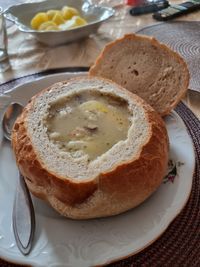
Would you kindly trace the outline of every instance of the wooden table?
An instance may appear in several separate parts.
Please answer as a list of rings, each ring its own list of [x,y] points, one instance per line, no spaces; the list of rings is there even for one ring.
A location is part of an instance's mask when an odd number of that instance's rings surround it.
[[[101,26],[97,35],[87,40],[53,49],[40,44],[31,37],[20,33],[15,26],[9,27],[8,32],[8,43],[9,41],[8,51],[10,55],[11,69],[0,75],[0,81],[4,82],[13,78],[40,71],[53,68],[71,66],[90,66],[94,61],[105,44],[112,40],[122,36],[126,33],[135,32],[148,25],[156,24],[159,23],[152,19],[151,14],[138,16],[133,17],[129,15],[129,7],[125,5],[123,0],[100,0],[102,1],[93,0],[94,3],[104,4],[115,7],[116,13],[114,17]],[[194,91],[188,90],[187,94],[185,97],[184,101],[196,115],[200,119],[200,93]],[[200,15],[200,11],[198,11],[181,17],[181,20],[198,21]],[[26,1],[20,0],[10,0],[6,1],[0,0],[0,6],[7,7],[16,3]],[[169,2],[173,3],[178,3],[182,1],[176,0]],[[59,56],[63,53],[66,57]],[[24,51],[27,50],[27,56]],[[58,57],[57,61],[54,60]],[[45,53],[47,56],[43,56]],[[31,54],[31,60],[30,57],[30,52]]]

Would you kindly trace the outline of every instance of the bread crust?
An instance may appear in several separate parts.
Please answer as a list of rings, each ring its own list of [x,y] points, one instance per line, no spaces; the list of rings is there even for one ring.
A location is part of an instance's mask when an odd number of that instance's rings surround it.
[[[177,95],[172,99],[171,98],[171,104],[169,100],[163,107],[162,105],[162,110],[158,109],[157,109],[152,105],[153,107],[162,117],[169,114],[186,94],[189,85],[189,81],[190,77],[187,65],[186,63],[180,55],[174,51],[164,44],[157,41],[155,38],[143,35],[131,34],[127,34],[123,37],[118,39],[106,45],[97,58],[94,64],[90,67],[89,74],[89,75],[96,76],[100,76],[106,78],[106,76],[97,74],[100,68],[101,68],[100,65],[103,61],[107,55],[113,48],[116,45],[123,42],[124,41],[128,40],[131,42],[138,41],[136,40],[148,41],[150,45],[154,46],[161,50],[166,51],[169,55],[169,56],[174,58],[182,67],[182,74],[180,74],[184,76],[184,84],[180,89]],[[144,99],[149,103],[151,102],[147,100],[149,99]],[[150,91],[149,97],[151,97],[151,93]],[[126,66],[124,66],[124,69],[126,69]],[[133,83],[133,88],[134,86],[134,81]],[[127,89],[125,85],[124,87]],[[115,80],[112,81],[116,82]]]
[[[27,129],[27,116],[34,106],[35,98],[50,88],[43,91],[34,97],[24,109],[22,113],[18,118],[14,126],[12,136],[12,145],[15,155],[18,167],[24,176],[29,189],[34,195],[47,201],[60,213],[65,216],[76,219],[84,219],[101,217],[115,215],[130,209],[140,204],[154,192],[159,187],[166,172],[168,160],[169,142],[166,128],[164,123],[160,116],[147,104],[142,99],[126,90],[121,87],[122,90],[132,98],[137,100],[138,105],[142,106],[145,112],[145,116],[150,126],[148,141],[142,145],[139,152],[127,161],[123,161],[119,164],[94,178],[90,178],[86,180],[78,180],[67,177],[62,177],[48,170],[48,167],[44,165],[33,145]]]

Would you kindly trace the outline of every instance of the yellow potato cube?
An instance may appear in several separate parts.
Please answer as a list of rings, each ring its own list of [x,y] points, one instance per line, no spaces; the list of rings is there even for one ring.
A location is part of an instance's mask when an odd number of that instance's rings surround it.
[[[74,16],[72,19],[68,20],[63,24],[60,24],[59,27],[60,30],[69,30],[77,27],[82,26],[88,23],[85,20],[78,16]]]
[[[52,27],[56,27],[58,29],[57,25],[52,21],[48,21],[43,23],[39,26],[39,30],[47,30],[47,28]]]
[[[77,9],[71,7],[65,6],[62,8],[62,15],[65,20],[69,20],[70,19],[74,16],[79,15],[79,13]]]
[[[55,15],[57,14],[55,13],[60,13],[61,15],[61,11],[57,10],[49,10],[46,12],[49,20],[52,20]]]
[[[62,12],[57,12],[54,16],[52,20],[56,25],[59,25],[65,23],[65,21],[61,13]]]
[[[33,17],[33,19],[31,21],[31,27],[34,29],[38,29],[41,24],[47,21],[48,21],[48,17],[46,13],[42,12],[38,13]]]
[[[79,27],[78,26],[86,25],[87,24],[86,20],[82,18],[79,16],[75,16],[72,18],[74,21],[75,26]]]
[[[73,19],[69,19],[71,20],[67,20],[64,24],[61,24],[58,26],[60,30],[69,30],[74,28],[78,26],[75,25],[75,21]]]

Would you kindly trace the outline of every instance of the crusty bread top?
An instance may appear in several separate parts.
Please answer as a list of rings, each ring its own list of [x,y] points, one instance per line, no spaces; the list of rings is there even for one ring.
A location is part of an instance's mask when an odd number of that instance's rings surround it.
[[[184,96],[188,88],[189,80],[189,74],[186,63],[184,61],[178,54],[170,49],[165,45],[158,42],[156,39],[145,36],[132,34],[128,34],[122,38],[110,43],[105,47],[90,70],[91,75],[99,76],[110,79],[115,82],[121,85],[130,91],[138,95],[145,100],[162,116],[169,114],[170,112]]]
[[[128,162],[139,157],[143,146],[147,143],[152,134],[152,125],[157,122],[150,120],[149,114],[155,111],[148,105],[142,99],[126,90],[118,85],[107,80],[94,77],[83,77],[64,82],[60,82],[55,84],[51,87],[34,97],[33,98],[26,108],[25,124],[27,129],[27,133],[31,141],[34,150],[40,160],[41,164],[48,169],[51,173],[55,173],[59,177],[65,177],[69,179],[83,180],[91,180],[98,177],[99,173],[103,173],[109,170],[115,169],[121,162]],[[94,160],[88,163],[87,156],[85,155],[79,158],[72,158],[68,152],[61,151],[54,143],[49,141],[47,133],[47,129],[43,121],[48,112],[49,104],[59,98],[72,95],[79,92],[89,91],[92,90],[93,92],[96,90],[102,93],[118,96],[127,101],[129,110],[130,110],[131,125],[128,131],[128,136],[126,140],[121,140],[105,153]]]

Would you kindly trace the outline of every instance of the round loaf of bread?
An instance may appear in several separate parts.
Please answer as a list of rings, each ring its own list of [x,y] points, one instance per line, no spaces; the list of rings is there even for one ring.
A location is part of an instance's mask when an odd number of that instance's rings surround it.
[[[128,210],[138,205],[151,195],[160,185],[167,169],[169,145],[167,132],[164,122],[154,109],[143,100],[120,86],[108,80],[101,78],[84,76],[55,84],[33,97],[18,118],[14,126],[12,136],[12,145],[18,166],[31,192],[36,196],[49,202],[53,208],[63,215],[75,219],[87,219],[115,215]],[[89,142],[98,136],[92,149],[100,152],[90,156],[79,148],[75,152],[63,143],[67,139],[62,139],[52,126],[54,119],[66,119],[66,123],[61,123],[66,131],[74,123],[73,110],[80,111],[80,116],[85,116],[89,114],[89,119],[94,123],[83,127],[85,131],[77,125],[78,132],[73,131],[67,136],[73,139],[75,135],[80,145],[81,137]],[[124,135],[103,153],[101,149],[105,138],[109,138],[109,134],[102,138],[100,129],[109,117],[108,133],[121,134],[121,128],[115,125],[124,125],[125,119],[128,123],[124,127]],[[81,117],[80,125],[84,125],[85,117]],[[120,105],[124,115],[119,111]],[[96,115],[100,120],[95,122]],[[90,135],[85,137],[82,133]],[[101,146],[97,145],[101,140]],[[107,102],[102,102],[105,98]]]
[[[145,36],[132,34],[128,34],[122,38],[114,41],[105,46],[105,47],[98,57],[94,65],[90,69],[90,75],[93,75],[107,78],[119,84],[128,90],[138,95],[148,103],[162,116],[169,114],[170,112],[184,96],[188,88],[189,80],[189,72],[186,64],[180,55],[172,50],[164,44],[159,43],[156,39]]]

